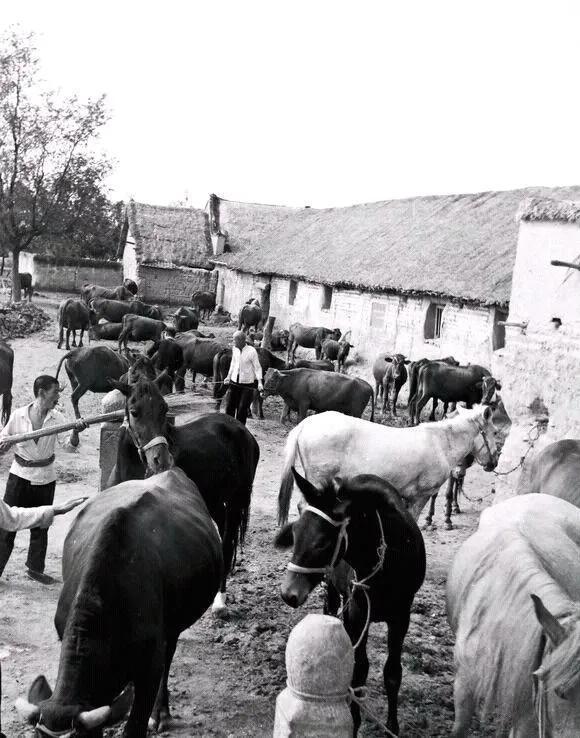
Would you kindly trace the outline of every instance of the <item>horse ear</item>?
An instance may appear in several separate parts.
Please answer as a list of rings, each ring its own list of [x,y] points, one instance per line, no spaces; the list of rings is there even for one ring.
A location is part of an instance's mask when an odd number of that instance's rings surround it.
[[[111,387],[118,390],[127,397],[131,396],[132,387],[128,383],[115,380],[111,378],[108,378],[108,382]]]
[[[541,599],[536,594],[530,594],[533,602],[536,617],[542,628],[554,647],[559,646],[564,640],[566,636],[566,632],[562,626],[552,613],[545,607]]]
[[[411,360],[409,359],[405,359],[404,362],[405,365],[407,365],[411,363]]]
[[[307,480],[299,474],[296,470],[293,465],[291,468],[296,484],[306,499],[319,496],[319,491]]]
[[[280,530],[276,535],[274,539],[274,546],[277,548],[286,549],[292,547],[293,543],[293,523],[286,523]]]
[[[386,357],[385,356],[385,361],[388,362],[392,362],[392,357],[390,356]]]
[[[501,382],[500,381],[496,379],[495,382],[496,389],[501,390],[502,388]]]

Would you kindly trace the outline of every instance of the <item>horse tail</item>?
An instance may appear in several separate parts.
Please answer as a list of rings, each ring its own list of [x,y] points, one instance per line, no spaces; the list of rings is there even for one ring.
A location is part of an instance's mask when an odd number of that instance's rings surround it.
[[[299,423],[289,434],[286,442],[285,451],[285,458],[278,498],[278,522],[280,526],[287,522],[294,481],[292,470],[298,448],[298,440],[301,428]]]
[[[71,351],[72,352],[68,352],[60,359],[56,372],[55,377],[58,381],[58,376],[62,365],[64,361],[70,357],[73,352]]]
[[[3,393],[2,398],[3,403],[2,408],[2,424],[6,425],[11,414],[12,402],[13,396],[10,388]]]
[[[244,454],[242,463],[246,466],[246,478],[239,488],[239,496],[226,506],[226,510],[222,540],[224,551],[231,550],[231,562],[227,574],[232,573],[236,563],[238,548],[244,545],[247,531],[250,520],[251,499],[253,490],[253,482],[260,454],[258,445],[254,438],[250,437],[251,444],[254,452]]]

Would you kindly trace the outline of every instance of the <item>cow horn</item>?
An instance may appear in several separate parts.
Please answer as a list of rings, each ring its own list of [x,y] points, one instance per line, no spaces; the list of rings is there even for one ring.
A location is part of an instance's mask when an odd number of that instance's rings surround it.
[[[32,704],[27,700],[23,698],[18,698],[15,702],[15,707],[21,717],[30,723],[36,722],[40,714],[40,708],[36,705]]]
[[[111,706],[102,706],[91,710],[81,712],[78,716],[77,721],[85,728],[90,731],[102,726],[110,718],[111,712]]]

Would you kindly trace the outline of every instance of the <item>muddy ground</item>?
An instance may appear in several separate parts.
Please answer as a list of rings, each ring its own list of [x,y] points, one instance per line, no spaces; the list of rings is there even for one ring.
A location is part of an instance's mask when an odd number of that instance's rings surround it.
[[[229,585],[230,619],[221,622],[208,614],[180,637],[170,680],[171,701],[175,723],[170,734],[182,738],[193,736],[267,737],[272,734],[276,696],[285,685],[284,649],[290,629],[309,612],[321,612],[321,596],[317,591],[297,613],[289,609],[279,597],[279,584],[289,554],[276,551],[271,544],[276,528],[276,498],[285,439],[289,429],[279,425],[280,402],[276,397],[265,400],[265,421],[248,420],[248,427],[260,444],[261,458],[255,483],[248,540]],[[453,722],[452,682],[453,674],[453,636],[446,622],[444,598],[445,576],[456,549],[475,530],[480,512],[491,500],[489,495],[493,479],[479,468],[469,470],[464,491],[472,498],[485,497],[483,502],[463,500],[462,514],[456,518],[454,531],[444,530],[441,502],[435,515],[439,528],[424,533],[428,559],[427,580],[416,598],[403,656],[403,681],[399,699],[402,737],[448,736]],[[0,652],[3,670],[2,727],[10,738],[32,736],[32,729],[23,725],[12,705],[17,696],[25,694],[32,679],[41,672],[54,685],[60,650],[53,622],[60,586],[43,586],[28,579],[24,572],[28,532],[17,534],[15,549],[0,584]],[[54,320],[60,295],[44,295],[34,299],[54,319],[42,332],[11,342],[15,351],[14,407],[30,401],[33,378],[42,373],[53,373],[64,352],[56,349],[57,328]],[[56,499],[98,494],[99,427],[95,425],[81,435],[81,445],[73,454],[60,447],[57,453],[59,476]],[[386,655],[386,626],[373,624],[369,641],[369,706],[382,720],[386,720],[386,704],[382,683],[382,670]],[[60,559],[64,538],[75,512],[58,518],[50,530],[46,572],[60,579]],[[100,395],[87,394],[80,402],[84,416],[100,412]],[[381,736],[383,732],[365,719],[360,736]],[[0,487],[4,488],[10,456],[0,459]],[[68,379],[62,401],[68,416],[72,417]],[[473,736],[493,735],[490,727],[474,726]],[[404,389],[399,400],[403,409],[407,398]],[[120,730],[109,730],[107,736],[120,736]]]

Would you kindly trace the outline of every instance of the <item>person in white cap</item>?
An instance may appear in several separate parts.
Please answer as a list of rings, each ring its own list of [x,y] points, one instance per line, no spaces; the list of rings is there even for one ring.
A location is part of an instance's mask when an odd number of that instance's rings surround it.
[[[246,335],[243,331],[236,331],[233,336],[232,359],[228,373],[223,383],[230,386],[225,412],[238,420],[245,425],[254,390],[263,391],[262,370],[256,349],[252,346],[247,344]]]

